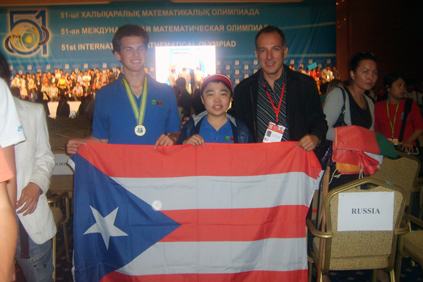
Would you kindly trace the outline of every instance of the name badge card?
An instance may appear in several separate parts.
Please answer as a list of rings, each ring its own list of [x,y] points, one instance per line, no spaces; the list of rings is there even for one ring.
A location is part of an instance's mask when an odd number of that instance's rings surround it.
[[[269,122],[263,141],[265,143],[280,142],[282,139],[285,129],[285,127],[281,125],[278,125],[272,122]]]
[[[339,193],[338,218],[338,231],[389,231],[393,230],[394,193],[395,192],[370,192],[364,193]]]
[[[73,175],[74,173],[73,171],[69,166],[67,162],[68,162],[69,156],[65,154],[54,154],[55,162],[55,166],[53,169],[53,175]]]
[[[394,145],[398,145],[399,144],[399,140],[397,139],[387,139]]]

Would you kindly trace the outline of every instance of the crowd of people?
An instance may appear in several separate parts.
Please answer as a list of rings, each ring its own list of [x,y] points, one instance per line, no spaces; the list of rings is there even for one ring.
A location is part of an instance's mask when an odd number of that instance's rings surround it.
[[[67,154],[75,154],[80,146],[88,142],[108,144],[122,144],[168,146],[178,144],[203,145],[207,143],[249,143],[295,141],[298,147],[310,152],[324,144],[326,140],[334,140],[334,127],[355,125],[371,130],[379,131],[401,149],[408,152],[413,151],[417,138],[423,131],[422,117],[415,102],[408,103],[403,99],[406,92],[404,75],[396,73],[386,76],[384,82],[388,99],[377,103],[366,95],[374,86],[378,77],[376,57],[367,52],[357,54],[351,59],[348,83],[342,83],[335,68],[328,66],[321,73],[318,68],[305,75],[303,70],[295,71],[283,63],[288,53],[285,35],[278,27],[266,26],[255,36],[255,53],[261,67],[256,73],[242,81],[233,89],[231,79],[224,75],[216,74],[206,77],[191,96],[186,91],[188,77],[181,76],[175,80],[175,92],[167,85],[156,81],[146,73],[144,64],[147,56],[149,35],[142,27],[135,25],[124,25],[118,29],[113,38],[113,53],[122,66],[122,72],[91,70],[65,73],[61,70],[44,73],[17,75],[11,82],[11,88],[19,89],[19,97],[34,101],[46,98],[53,101],[70,99],[79,100],[96,97],[91,136],[83,139],[70,139],[67,145]],[[25,222],[27,215],[37,211],[37,205],[22,205],[28,201],[22,191],[36,190],[30,194],[37,199],[45,194],[47,182],[40,182],[28,188],[27,183],[18,183],[20,213],[25,212],[19,218],[26,230],[33,241],[31,248],[39,248],[51,238],[51,232],[39,240],[33,231],[37,228]],[[11,117],[6,115],[10,112],[1,112],[0,143],[6,151],[9,166],[14,166],[7,148],[24,140],[16,137],[13,142],[2,142],[3,127]],[[323,107],[321,101],[316,81],[333,82]],[[347,177],[342,176],[332,183],[332,188],[358,177],[358,173]],[[12,131],[31,132],[31,125],[18,122]],[[203,107],[202,113],[195,111],[197,116],[191,116],[195,103],[201,103]],[[11,177],[7,170],[0,170],[1,182]],[[17,166],[17,174],[32,174],[31,170]],[[51,161],[45,168],[44,178],[51,176]],[[7,87],[1,87],[1,95],[7,97],[9,91]],[[181,113],[177,103],[186,115],[181,129]],[[2,273],[6,273],[11,266],[8,261]],[[37,144],[32,147],[45,148],[49,145]],[[10,246],[17,246],[15,237]],[[387,281],[382,272],[380,281]],[[12,200],[16,195],[9,193]],[[46,159],[51,159],[48,151]],[[4,163],[0,154],[0,164]],[[402,123],[406,129],[402,132]],[[33,271],[29,266],[28,273]]]
[[[89,95],[94,95],[104,86],[115,81],[120,73],[120,68],[116,68],[116,73],[111,69],[101,71],[97,68],[82,71],[82,70],[73,71],[64,73],[62,69],[55,69],[53,73],[51,71],[32,73],[27,72],[22,74],[16,73],[10,84],[11,87],[19,90],[19,95],[23,100],[38,101],[42,100],[57,101],[65,96],[71,100],[79,101],[85,99],[83,98]]]

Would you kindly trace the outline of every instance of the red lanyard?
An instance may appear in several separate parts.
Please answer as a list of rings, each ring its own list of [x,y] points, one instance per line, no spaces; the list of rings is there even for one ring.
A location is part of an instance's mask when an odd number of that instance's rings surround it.
[[[268,91],[267,91],[265,83],[263,81],[263,85],[265,89],[266,93],[273,108],[275,112],[276,122],[277,123],[279,122],[279,118],[278,117],[284,94],[285,84],[286,83],[283,83],[282,92],[281,90],[281,95],[278,107],[277,110],[275,105],[276,104],[274,104]]]

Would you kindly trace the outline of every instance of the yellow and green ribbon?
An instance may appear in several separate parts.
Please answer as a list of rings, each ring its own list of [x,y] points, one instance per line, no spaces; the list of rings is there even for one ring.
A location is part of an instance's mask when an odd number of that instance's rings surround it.
[[[123,76],[122,79],[122,83],[123,83],[127,93],[128,98],[130,102],[135,118],[138,125],[142,125],[144,121],[145,111],[147,99],[147,95],[148,81],[147,77],[145,75],[143,86],[142,99],[139,110],[137,104],[135,100],[134,95],[127,81]]]
[[[394,135],[396,120],[398,110],[400,102],[397,103],[396,110],[394,116],[394,118],[393,123],[390,118],[389,108],[389,104],[387,100],[386,103],[388,119],[390,124],[392,134],[391,137],[392,135],[392,140],[394,139]]]

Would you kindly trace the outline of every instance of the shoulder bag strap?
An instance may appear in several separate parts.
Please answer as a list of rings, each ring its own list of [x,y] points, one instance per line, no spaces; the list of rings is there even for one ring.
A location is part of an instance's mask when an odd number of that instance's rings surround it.
[[[341,90],[343,94],[344,101],[343,106],[341,110],[340,114],[336,122],[333,127],[345,126],[346,125],[344,119],[346,110],[345,109],[346,97],[346,93],[344,88],[343,87],[339,87]]]
[[[402,123],[400,133],[398,140],[400,142],[402,142],[403,141],[403,137],[407,120],[408,119],[408,115],[411,110],[413,100],[411,99],[406,99],[406,101],[404,107],[404,114]]]

